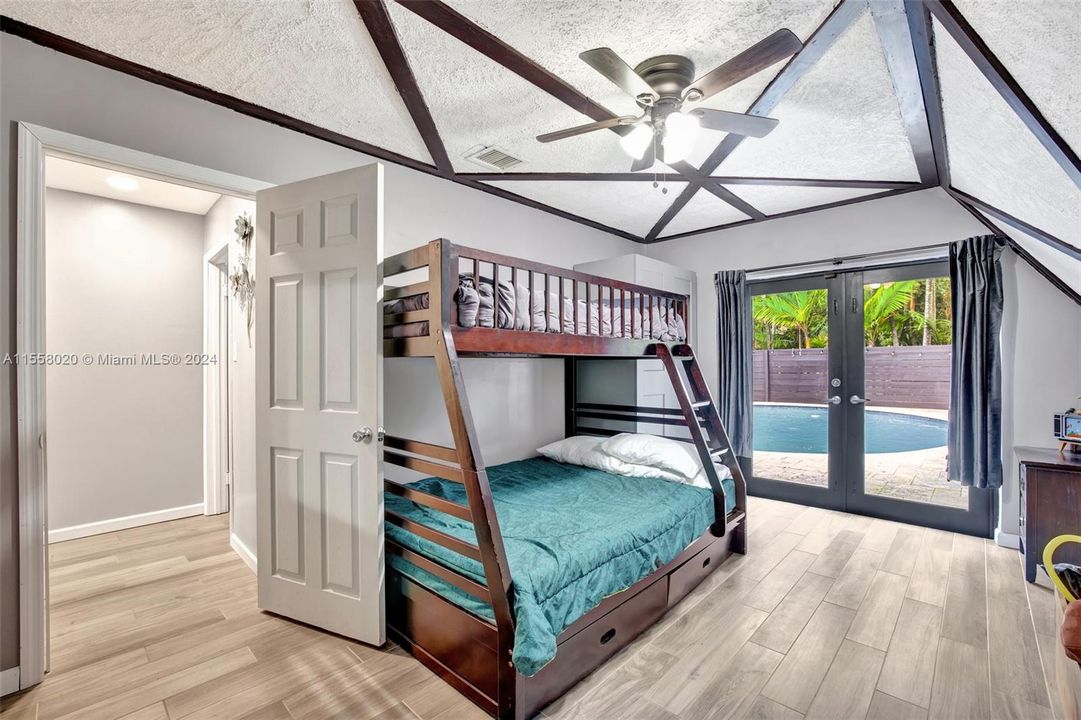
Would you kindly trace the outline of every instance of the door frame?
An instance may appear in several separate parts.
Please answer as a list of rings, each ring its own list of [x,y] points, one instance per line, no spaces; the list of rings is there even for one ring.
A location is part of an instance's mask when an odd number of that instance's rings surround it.
[[[228,288],[229,259],[228,252],[230,241],[226,238],[204,254],[203,339],[203,353],[207,356],[217,355],[217,362],[203,364],[203,459],[204,515],[213,515],[227,512],[232,505],[229,494],[230,438],[229,413],[223,411],[223,403],[229,407],[229,386],[227,378],[231,332],[227,302],[222,293]],[[226,302],[225,323],[222,322],[222,302]],[[223,435],[227,438],[225,443],[221,442]]]
[[[966,510],[945,506],[870,495],[864,492],[866,454],[864,444],[865,414],[868,406],[842,402],[849,442],[844,445],[845,501],[846,511],[960,533],[991,537],[996,526],[993,490],[968,487],[968,506]],[[867,282],[895,282],[930,277],[950,277],[948,260],[926,260],[887,267],[857,268],[846,271],[843,276],[845,300],[858,299],[859,313],[846,313],[846,344],[841,348],[844,359],[844,386],[843,401],[853,394],[866,398],[866,382],[864,344],[864,289]],[[850,442],[853,435],[858,435],[859,442]],[[851,342],[858,337],[860,342]]]
[[[45,238],[45,157],[62,157],[85,163],[131,171],[144,176],[215,192],[253,200],[257,191],[272,186],[267,183],[20,121],[17,128],[16,195],[16,353],[33,354],[44,352]],[[20,644],[19,690],[40,683],[48,667],[48,627],[47,504],[45,464],[45,380],[44,365],[16,364],[16,451],[18,474]]]
[[[789,502],[810,505],[983,537],[992,537],[996,524],[997,494],[992,491],[969,487],[969,508],[964,511],[948,507],[866,495],[863,491],[865,454],[863,439],[865,406],[852,406],[847,399],[854,394],[865,398],[863,291],[865,277],[887,281],[949,275],[948,261],[940,257],[933,257],[872,264],[867,266],[799,273],[784,277],[749,281],[752,295],[822,288],[827,290],[829,347],[838,351],[828,353],[828,377],[841,379],[841,404],[829,406],[829,448],[827,489],[758,477],[753,473],[753,455],[750,471],[749,493]],[[748,327],[753,327],[752,303],[747,303]],[[851,299],[857,299],[858,312],[848,312]],[[853,433],[858,434],[858,443],[849,442]]]

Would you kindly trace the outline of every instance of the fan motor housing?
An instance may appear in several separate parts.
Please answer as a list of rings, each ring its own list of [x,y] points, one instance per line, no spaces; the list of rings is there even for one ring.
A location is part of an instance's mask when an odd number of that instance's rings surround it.
[[[634,71],[646,81],[661,98],[680,98],[684,90],[694,81],[695,64],[688,58],[678,55],[661,55],[646,59],[635,67]]]

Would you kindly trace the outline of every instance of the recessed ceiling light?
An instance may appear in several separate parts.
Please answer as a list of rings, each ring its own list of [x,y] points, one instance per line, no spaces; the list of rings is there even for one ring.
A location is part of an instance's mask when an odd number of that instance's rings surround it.
[[[111,188],[125,192],[131,192],[137,190],[139,186],[138,182],[132,177],[125,175],[111,175],[107,177],[106,181]]]

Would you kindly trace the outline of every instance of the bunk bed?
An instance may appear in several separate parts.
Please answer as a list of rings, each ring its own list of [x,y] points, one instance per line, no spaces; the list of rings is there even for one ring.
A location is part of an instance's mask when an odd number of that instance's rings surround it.
[[[529,719],[660,619],[732,553],[746,553],[746,485],[688,339],[693,316],[687,296],[452,244],[442,238],[384,260],[384,358],[431,357],[436,365],[454,445],[450,447],[389,435],[384,440],[384,462],[428,476],[417,482],[384,481],[388,635],[490,715],[511,720]],[[458,359],[468,357],[560,357],[565,359],[566,436],[613,436],[642,426],[684,426],[706,488],[662,480],[642,480],[538,457],[486,468],[482,458]],[[680,407],[671,408],[580,402],[578,392],[578,360],[600,358],[659,360],[666,369]]]

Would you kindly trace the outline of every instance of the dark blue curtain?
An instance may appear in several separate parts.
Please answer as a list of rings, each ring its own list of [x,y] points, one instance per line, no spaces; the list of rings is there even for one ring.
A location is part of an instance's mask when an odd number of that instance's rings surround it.
[[[996,489],[1002,486],[1001,441],[1001,371],[1000,334],[1003,299],[1000,257],[1002,245],[993,235],[975,237],[953,243],[950,248],[950,268],[953,315],[952,333],[953,343],[948,458],[948,478],[968,486]]]
[[[750,326],[749,295],[747,289],[745,271],[719,271],[714,278],[718,304],[718,323],[719,395],[717,399],[719,415],[726,428],[741,467],[748,468],[753,451],[752,358],[753,331]]]

